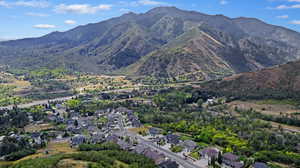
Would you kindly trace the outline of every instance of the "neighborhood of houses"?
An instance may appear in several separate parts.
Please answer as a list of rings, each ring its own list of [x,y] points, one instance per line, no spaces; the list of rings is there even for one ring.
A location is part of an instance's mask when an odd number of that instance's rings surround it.
[[[49,141],[60,142],[69,142],[72,148],[76,148],[81,144],[87,143],[98,144],[96,143],[110,142],[118,144],[121,149],[137,153],[145,156],[153,160],[160,168],[177,168],[181,167],[194,168],[214,167],[217,163],[219,167],[230,168],[240,168],[244,167],[244,163],[238,159],[240,157],[232,153],[224,153],[217,147],[201,147],[198,143],[191,140],[183,140],[179,133],[166,132],[158,128],[150,127],[146,129],[147,131],[142,133],[131,131],[134,129],[144,127],[137,116],[133,111],[123,107],[116,108],[116,109],[111,108],[96,111],[92,116],[82,116],[79,112],[71,111],[67,111],[62,102],[56,104],[56,106],[50,110],[47,117],[49,121],[56,123],[58,125],[65,125],[64,129],[48,131],[47,136],[53,138]],[[31,142],[33,146],[46,144],[49,138],[45,138],[45,134],[38,132],[33,132],[26,135],[21,135],[11,134],[10,136],[20,140],[26,136],[32,138]],[[251,166],[255,168],[267,168],[268,166],[264,163],[256,162]],[[4,138],[5,137],[0,137],[0,145]],[[35,122],[31,122],[37,124],[42,124],[42,122]]]

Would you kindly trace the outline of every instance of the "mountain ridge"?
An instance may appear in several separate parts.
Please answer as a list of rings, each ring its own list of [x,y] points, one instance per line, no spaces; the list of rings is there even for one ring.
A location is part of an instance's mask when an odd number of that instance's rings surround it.
[[[53,32],[42,37],[0,42],[0,62],[15,68],[25,68],[32,69],[40,67],[46,67],[51,68],[64,65],[66,69],[77,71],[97,73],[115,73],[172,78],[180,78],[186,74],[197,73],[196,79],[212,79],[242,72],[255,71],[264,68],[300,59],[300,47],[296,45],[300,40],[300,33],[278,26],[271,25],[254,18],[231,18],[221,15],[209,15],[193,11],[186,11],[173,7],[159,7],[142,14],[130,13],[104,21],[80,26],[65,32]],[[269,37],[263,36],[269,33]]]

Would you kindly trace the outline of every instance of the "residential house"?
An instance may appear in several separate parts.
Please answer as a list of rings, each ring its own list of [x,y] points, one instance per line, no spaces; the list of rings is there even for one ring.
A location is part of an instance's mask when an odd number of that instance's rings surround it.
[[[213,158],[217,158],[219,153],[219,150],[215,148],[207,148],[203,149],[200,153],[202,157],[202,158],[210,160]]]
[[[87,141],[86,137],[83,135],[76,135],[72,137],[71,140],[71,145],[72,147],[77,146],[81,144],[88,142]]]
[[[267,164],[260,162],[256,162],[253,164],[253,168],[268,168]]]
[[[164,162],[166,159],[165,155],[161,154],[157,151],[148,150],[144,152],[144,155],[148,158],[152,159],[155,163],[156,164],[158,165]]]
[[[150,128],[149,129],[149,134],[154,137],[160,134],[161,134],[161,130],[157,128],[152,127]]]
[[[175,145],[179,144],[180,142],[180,137],[177,135],[173,134],[170,134],[166,135],[167,144],[168,143]]]
[[[196,149],[198,145],[197,144],[197,143],[191,140],[186,140],[182,142],[181,145],[185,148],[187,152],[191,152]]]
[[[160,168],[179,168],[179,164],[176,162],[171,160],[167,160],[158,165]]]
[[[226,153],[222,155],[222,161],[224,164],[233,168],[241,168],[243,166],[239,161],[238,159],[240,158],[238,156],[231,153]]]
[[[135,147],[134,152],[138,154],[142,154],[146,151],[151,149],[147,147],[144,145],[140,144]]]
[[[90,141],[92,142],[90,143],[97,144],[101,143],[105,141],[105,135],[100,133],[95,133],[97,134],[92,134],[91,139]]]
[[[117,144],[119,140],[119,137],[118,136],[113,134],[114,135],[110,135],[106,138],[106,142],[110,142],[115,143]]]
[[[120,147],[121,149],[129,151],[132,150],[132,145],[128,143],[123,140],[119,140],[117,143]]]

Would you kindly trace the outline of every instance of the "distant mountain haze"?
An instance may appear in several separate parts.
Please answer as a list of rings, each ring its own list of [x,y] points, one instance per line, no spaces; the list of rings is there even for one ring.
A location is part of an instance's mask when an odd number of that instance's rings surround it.
[[[251,18],[238,18],[232,19],[222,15],[208,15],[192,11],[186,11],[171,7],[159,7],[142,14],[130,13],[101,22],[78,27],[65,32],[54,32],[39,38],[29,38],[19,40],[0,42],[0,62],[16,68],[27,68],[31,69],[42,67],[54,68],[58,66],[64,66],[68,69],[84,72],[103,73],[121,73],[131,75],[149,75],[157,77],[165,77],[196,76],[202,79],[212,79],[236,73],[254,71],[264,68],[300,59],[300,33],[281,27],[267,24],[257,19]]]

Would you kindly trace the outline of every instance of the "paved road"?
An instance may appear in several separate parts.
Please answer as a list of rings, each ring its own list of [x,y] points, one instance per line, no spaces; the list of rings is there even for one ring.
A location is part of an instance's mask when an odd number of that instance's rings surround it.
[[[159,152],[164,154],[166,156],[172,160],[176,161],[178,163],[185,168],[205,168],[203,165],[203,167],[196,165],[191,161],[190,160],[186,160],[182,158],[176,154],[160,147],[153,143],[153,142],[146,140],[134,133],[127,131],[124,127],[124,119],[120,114],[119,119],[119,123],[120,129],[122,133],[128,136],[133,137],[140,141],[140,143],[149,147]]]
[[[192,161],[183,159],[183,158],[174,153],[160,147],[154,144],[150,141],[148,141],[138,136],[131,134],[131,136],[133,136],[137,138],[141,143],[161,153],[162,153],[172,160],[176,161],[178,163],[184,167],[185,168],[205,168],[204,166],[202,167],[198,165],[195,165]]]
[[[76,97],[76,96],[80,96],[78,95],[72,95],[74,96],[63,97],[54,99],[50,99],[34,101],[29,103],[23,104],[18,105],[19,108],[27,108],[32,106],[46,104],[50,101],[64,101],[69,100]],[[133,88],[125,88],[127,89],[123,89],[111,90],[102,92],[102,93],[106,93],[121,92],[127,91],[128,92],[133,90]],[[6,106],[0,107],[0,110],[5,109],[12,109],[14,105],[8,105],[10,106]],[[80,94],[83,95],[85,94]]]
[[[22,104],[18,105],[19,108],[27,108],[32,106],[46,104],[50,101],[64,101],[69,100],[77,96],[78,95],[73,95],[75,96],[64,97],[53,99],[41,100],[30,102],[32,103]],[[0,107],[0,111],[2,109],[12,109],[14,105],[10,105],[8,106]]]

